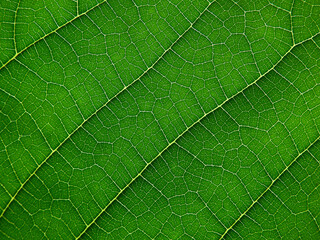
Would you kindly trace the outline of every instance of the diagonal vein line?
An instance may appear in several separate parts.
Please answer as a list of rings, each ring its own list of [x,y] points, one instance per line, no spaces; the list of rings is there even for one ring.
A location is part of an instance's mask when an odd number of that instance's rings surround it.
[[[7,206],[4,209],[0,217],[1,218],[9,207],[17,195],[25,185],[30,179],[39,169],[71,136],[89,120],[94,116],[111,101],[119,96],[123,92],[139,80],[162,59],[165,54],[172,49],[173,46],[188,32],[201,17],[212,4],[214,2],[213,0],[203,11],[187,29],[187,30],[178,37],[171,45],[168,49],[164,51],[162,55],[146,70],[135,80],[124,88],[99,108],[91,115],[86,119],[65,139],[53,150],[50,154],[35,170],[26,180],[21,186],[11,199]],[[270,69],[265,73],[261,75],[252,83],[248,85],[243,89],[229,98],[213,109],[204,115],[191,125],[172,142],[165,148],[152,160],[142,169],[140,173],[127,184],[109,203],[85,229],[77,238],[80,238],[82,235],[97,219],[118,197],[126,188],[130,186],[133,181],[140,176],[149,165],[173,144],[183,135],[191,129],[195,125],[211,113],[221,107],[227,102],[235,97],[254,84],[258,81],[277,66],[283,59],[287,55],[288,55],[295,46],[302,44],[318,35],[319,33],[312,37],[305,40],[291,47],[286,54],[284,54],[278,62]],[[106,2],[106,0],[88,10],[62,25],[58,28],[51,32],[45,35],[19,52],[1,67],[0,66],[0,70],[10,63],[12,61],[19,55],[33,45],[75,20],[91,11]]]
[[[46,34],[37,40],[27,46],[20,51],[18,53],[16,47],[15,50],[16,54],[0,67],[0,71],[4,68],[11,62],[17,58],[17,57],[28,49],[33,46],[37,43],[49,36],[56,32],[70,23],[94,10],[95,9],[105,3],[108,0],[105,0],[100,3],[82,13],[78,15],[72,19],[61,25],[52,31]],[[19,3],[20,5],[20,2]]]
[[[187,128],[162,150],[158,153],[159,154],[148,163],[146,165],[125,187],[119,191],[119,192],[101,211],[86,227],[80,234],[76,239],[79,239],[96,221],[102,214],[103,212],[107,210],[110,205],[130,186],[137,178],[141,176],[144,171],[159,157],[172,145],[177,142],[177,140],[190,130],[191,128],[200,122],[210,114],[219,109],[228,102],[233,99],[237,96],[241,94],[247,89],[254,85],[261,79],[274,69],[285,57],[291,53],[292,49],[310,40],[311,40],[320,34],[320,33],[317,33],[317,34],[297,44],[295,44],[275,63],[273,67],[263,74],[260,75],[255,81],[248,85],[240,91],[228,98],[220,104],[205,114]]]
[[[132,82],[126,86],[115,95],[112,97],[104,104],[100,107],[94,112],[77,127],[54,149],[52,151],[42,163],[37,166],[37,167],[30,175],[20,187],[10,200],[6,207],[3,210],[0,216],[0,218],[2,217],[11,204],[18,194],[24,187],[27,182],[31,179],[31,177],[35,175],[37,171],[41,168],[54,153],[69,139],[87,122],[112,101],[134,84],[134,83],[138,81],[152,69],[153,69],[158,62],[163,58],[166,53],[170,51],[175,44],[192,28],[207,10],[215,1],[215,0],[208,4],[208,5],[190,25],[185,31],[185,32],[180,35],[160,56],[153,64],[149,67],[136,79]],[[90,11],[95,8],[95,7],[86,12]],[[0,70],[2,69],[1,67]]]
[[[231,229],[245,216],[248,212],[271,188],[278,179],[286,172],[287,172],[290,167],[293,164],[306,152],[319,140],[320,140],[320,136],[318,136],[307,148],[298,154],[298,156],[291,161],[288,166],[286,166],[283,170],[270,184],[261,194],[255,201],[253,201],[251,205],[238,217],[230,227],[226,229],[226,230],[221,236],[219,240],[222,240]]]

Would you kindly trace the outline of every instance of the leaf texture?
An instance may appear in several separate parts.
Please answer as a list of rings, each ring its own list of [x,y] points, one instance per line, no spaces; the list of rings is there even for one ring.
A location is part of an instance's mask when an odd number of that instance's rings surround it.
[[[281,0],[152,1],[106,0],[59,1],[4,0],[0,2],[0,221],[0,239],[266,239],[320,239],[320,161],[320,3],[316,0]]]

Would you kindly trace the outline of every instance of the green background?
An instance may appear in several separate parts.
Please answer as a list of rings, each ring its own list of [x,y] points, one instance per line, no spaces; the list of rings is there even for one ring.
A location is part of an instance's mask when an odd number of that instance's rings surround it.
[[[320,3],[316,0],[294,0],[250,1],[246,0],[150,1],[41,0],[3,0],[0,6],[0,239],[11,239],[193,239],[320,239],[320,139]]]

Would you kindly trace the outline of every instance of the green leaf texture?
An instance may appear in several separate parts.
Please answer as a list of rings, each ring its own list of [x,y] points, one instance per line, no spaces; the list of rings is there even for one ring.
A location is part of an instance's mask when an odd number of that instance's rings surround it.
[[[0,0],[0,239],[289,239],[320,239],[320,0],[105,0]]]

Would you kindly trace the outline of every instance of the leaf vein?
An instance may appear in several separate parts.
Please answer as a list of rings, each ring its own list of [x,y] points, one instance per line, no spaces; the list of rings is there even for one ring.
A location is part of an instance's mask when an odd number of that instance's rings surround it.
[[[137,78],[132,82],[119,91],[117,94],[112,97],[95,111],[87,118],[64,139],[56,148],[51,151],[51,152],[42,163],[37,166],[37,167],[32,173],[20,187],[10,200],[9,202],[2,212],[0,216],[0,218],[2,217],[13,201],[21,190],[32,177],[47,161],[55,152],[57,152],[60,147],[69,139],[87,122],[92,118],[112,101],[117,98],[120,94],[126,91],[126,90],[137,82],[144,76],[152,69],[153,69],[158,62],[163,58],[166,53],[170,51],[175,44],[190,30],[207,10],[215,0],[206,7],[189,27],[170,45],[159,57],[153,64],[149,67]],[[86,13],[90,11],[89,9]],[[4,67],[1,67],[0,69],[0,70]]]
[[[156,157],[152,159],[149,163],[147,163],[145,167],[122,189],[119,192],[106,206],[92,221],[80,234],[76,239],[78,239],[89,229],[91,225],[95,223],[98,218],[103,214],[114,201],[118,199],[118,198],[136,179],[141,176],[144,171],[159,157],[171,146],[177,142],[177,140],[190,130],[191,128],[200,122],[210,114],[214,112],[218,109],[219,109],[228,102],[233,99],[237,96],[242,93],[247,89],[256,84],[259,80],[265,76],[275,68],[285,57],[291,53],[292,49],[310,40],[311,40],[319,34],[318,32],[317,34],[312,37],[305,40],[297,44],[292,46],[280,59],[275,65],[266,72],[258,77],[255,81],[248,85],[240,91],[233,95],[229,98],[224,101],[213,109],[205,114],[192,124],[188,127],[178,136],[162,150],[158,153]],[[318,140],[320,137],[319,135]],[[304,150],[305,151],[308,149]]]
[[[15,38],[16,32],[15,28],[16,22],[17,13],[19,6],[19,4],[15,13],[14,35],[15,49],[16,54],[12,57],[0,67],[0,71],[4,68],[11,62],[17,58],[17,57],[28,49],[33,46],[37,43],[54,33],[61,29],[70,23],[83,16],[90,12],[96,8],[100,6],[106,2],[106,0],[105,0],[91,8],[63,24],[57,28],[50,32],[46,34],[37,40],[23,48],[21,51],[17,52],[16,41],[16,36]],[[20,0],[19,3],[20,5]]]
[[[299,153],[297,157],[292,160],[283,170],[275,179],[273,179],[269,186],[264,190],[258,198],[254,201],[252,203],[234,222],[235,223],[231,224],[229,228],[227,228],[225,232],[221,235],[220,240],[222,240],[231,229],[245,216],[248,212],[271,188],[277,180],[279,180],[282,175],[286,172],[287,172],[291,165],[296,162],[299,158],[301,156],[306,152],[319,140],[320,140],[320,134],[306,149]]]

